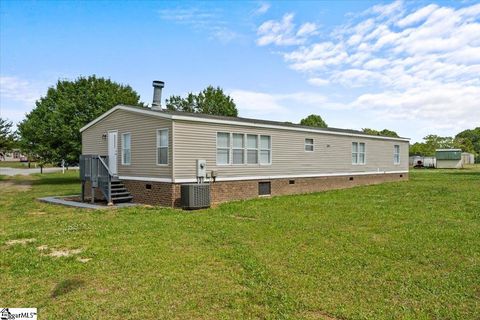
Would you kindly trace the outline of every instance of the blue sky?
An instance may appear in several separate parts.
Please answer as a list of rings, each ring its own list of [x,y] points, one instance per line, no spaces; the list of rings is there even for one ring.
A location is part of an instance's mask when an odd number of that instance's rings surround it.
[[[320,114],[330,126],[357,129],[368,127],[378,129],[388,128],[417,141],[427,134],[452,135],[460,131],[480,125],[480,3],[476,1],[457,1],[375,2],[369,1],[237,2],[73,1],[0,1],[0,116],[18,123],[34,106],[34,102],[59,79],[68,79],[95,74],[132,86],[140,94],[143,101],[150,103],[152,96],[151,80],[165,80],[164,96],[198,91],[209,85],[220,86],[234,98],[241,116],[295,122],[311,113]]]

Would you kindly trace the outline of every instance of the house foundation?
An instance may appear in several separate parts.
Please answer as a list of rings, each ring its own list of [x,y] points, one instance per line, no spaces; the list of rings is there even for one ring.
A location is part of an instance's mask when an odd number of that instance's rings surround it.
[[[230,201],[251,199],[259,197],[259,183],[267,183],[271,196],[300,194],[304,194],[336,189],[341,189],[364,185],[378,184],[386,182],[409,180],[408,173],[392,173],[382,174],[355,175],[301,178],[288,178],[261,180],[224,181],[212,182],[210,187],[211,195],[211,200],[213,205]],[[159,182],[128,180],[122,180],[125,186],[133,197],[133,202],[170,207],[181,207],[180,188],[181,184],[177,183]],[[103,197],[100,192],[96,192],[96,199],[102,199]],[[90,188],[86,185],[86,196],[90,197]]]

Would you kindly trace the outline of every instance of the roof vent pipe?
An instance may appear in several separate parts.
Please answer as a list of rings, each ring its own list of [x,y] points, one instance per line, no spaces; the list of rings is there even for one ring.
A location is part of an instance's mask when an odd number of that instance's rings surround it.
[[[152,105],[152,110],[161,110],[161,102],[162,88],[164,87],[164,83],[165,82],[156,80],[152,84],[154,88],[153,100]]]

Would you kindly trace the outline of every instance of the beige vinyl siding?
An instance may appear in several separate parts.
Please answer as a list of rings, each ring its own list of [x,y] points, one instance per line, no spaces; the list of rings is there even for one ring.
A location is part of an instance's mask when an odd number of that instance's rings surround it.
[[[218,177],[271,176],[299,175],[381,171],[399,171],[408,170],[408,141],[387,140],[363,137],[342,136],[322,133],[302,132],[281,129],[253,128],[248,126],[206,123],[182,120],[174,120],[175,134],[174,140],[175,148],[175,179],[193,179],[195,175],[195,159],[206,159],[208,171],[214,170],[218,171]],[[265,135],[271,135],[272,159],[272,165],[232,165],[216,165],[216,140],[217,132],[226,132]],[[352,165],[352,142],[364,142],[366,150],[366,163],[362,165]],[[314,152],[305,152],[305,138],[314,138]],[[400,164],[394,165],[394,145],[400,145]]]
[[[101,136],[111,130],[118,130],[118,138],[117,163],[119,176],[128,176],[158,178],[172,178],[172,124],[171,120],[159,118],[123,110],[117,110],[87,129],[82,132],[82,154],[91,154],[108,155],[108,150],[107,139],[103,140]],[[156,157],[157,129],[163,129],[165,128],[169,130],[169,156],[168,165],[157,166],[156,162]],[[131,165],[122,165],[121,159],[122,133],[131,133]]]

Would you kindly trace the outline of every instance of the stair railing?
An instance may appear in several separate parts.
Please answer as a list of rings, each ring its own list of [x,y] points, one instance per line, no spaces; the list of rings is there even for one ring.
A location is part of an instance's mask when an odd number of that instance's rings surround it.
[[[112,202],[111,183],[113,175],[109,169],[107,164],[108,162],[108,156],[92,155],[80,155],[80,177],[82,181],[82,201],[84,201],[85,193],[85,182],[90,181],[91,187],[91,202],[94,203],[95,197],[95,189],[99,188],[102,193],[110,206]]]

